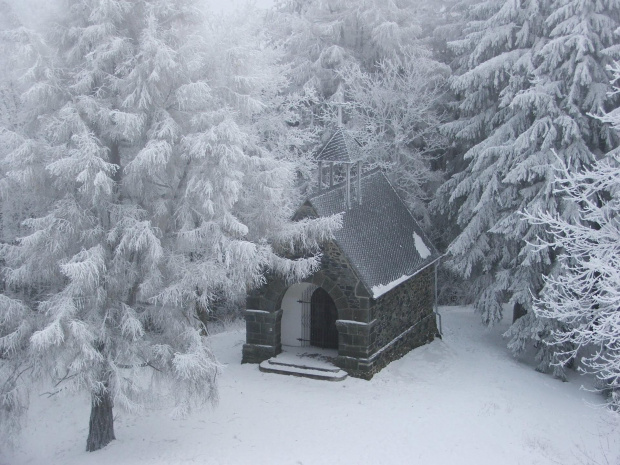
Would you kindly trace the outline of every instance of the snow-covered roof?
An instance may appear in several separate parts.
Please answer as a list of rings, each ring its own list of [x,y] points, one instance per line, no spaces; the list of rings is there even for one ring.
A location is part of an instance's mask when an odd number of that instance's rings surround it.
[[[315,158],[319,161],[342,163],[348,163],[358,161],[361,157],[361,143],[345,131],[342,127],[338,127],[329,139],[316,154]]]
[[[343,212],[343,227],[335,233],[335,240],[354,268],[370,295],[377,298],[402,283],[439,258],[440,254],[428,239],[400,197],[380,170],[374,170],[362,176],[362,205],[353,200],[350,211],[345,208],[345,184],[339,184],[325,192],[311,197],[308,201],[319,216],[324,217]],[[357,184],[355,178],[351,183],[353,193]]]

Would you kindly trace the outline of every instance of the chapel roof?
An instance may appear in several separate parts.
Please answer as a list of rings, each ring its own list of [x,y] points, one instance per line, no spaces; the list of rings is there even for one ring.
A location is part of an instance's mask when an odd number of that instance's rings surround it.
[[[341,127],[338,127],[329,139],[316,153],[315,157],[317,161],[321,161],[341,163],[348,163],[355,162],[361,159],[362,155],[361,150],[362,145],[358,140],[353,137]]]
[[[413,217],[410,211],[381,171],[377,169],[362,175],[361,181],[362,193],[362,203],[353,202],[350,209],[346,209],[345,196],[346,183],[337,185],[308,199],[309,203],[320,217],[324,217],[343,212],[343,227],[334,233],[336,243],[341,249],[357,273],[370,295],[377,298],[411,277],[425,267],[439,259],[440,255]]]

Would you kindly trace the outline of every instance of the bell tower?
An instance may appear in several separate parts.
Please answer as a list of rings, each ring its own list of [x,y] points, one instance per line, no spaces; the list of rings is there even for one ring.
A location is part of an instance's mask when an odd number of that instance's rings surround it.
[[[318,165],[318,192],[320,193],[325,189],[329,189],[333,187],[337,177],[343,178],[346,183],[345,196],[345,205],[347,209],[350,209],[354,202],[361,205],[362,201],[361,181],[362,169],[362,155],[360,142],[345,131],[341,124],[339,125],[330,138],[316,154],[316,158]],[[354,190],[352,185],[354,182],[356,185]],[[355,177],[354,181],[351,180]]]

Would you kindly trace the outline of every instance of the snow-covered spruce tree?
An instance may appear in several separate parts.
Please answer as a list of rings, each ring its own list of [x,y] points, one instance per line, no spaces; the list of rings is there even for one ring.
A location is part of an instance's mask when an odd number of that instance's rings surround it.
[[[463,32],[467,25],[467,13],[470,5],[476,3],[476,0],[443,0],[439,8],[429,1],[428,7],[420,19],[423,29],[422,38],[423,42],[429,46],[433,53],[433,58],[443,63],[450,64],[456,57],[455,52],[452,48],[448,46],[448,43],[459,39],[464,36]]]
[[[243,10],[238,10],[226,20],[211,25],[213,42],[218,45],[210,50],[211,59],[215,64],[221,59],[219,49],[228,49],[229,62],[232,67],[230,71],[234,74],[237,87],[242,88],[253,83],[258,75],[263,81],[260,100],[253,99],[256,111],[248,121],[261,141],[261,146],[271,152],[277,159],[290,161],[295,164],[301,183],[293,194],[303,195],[308,182],[316,178],[310,174],[316,164],[309,149],[317,144],[317,129],[301,123],[303,116],[318,99],[314,92],[302,90],[298,92],[290,89],[289,67],[284,57],[284,48],[274,45],[273,31],[265,24],[265,12],[247,5]],[[246,44],[256,44],[260,46],[268,43],[272,46],[261,48],[261,54],[256,53],[255,47],[250,47]],[[303,200],[299,197],[290,199],[292,205],[299,205]]]
[[[611,407],[620,408],[620,314],[618,307],[620,296],[620,155],[616,150],[609,153],[590,168],[578,173],[572,172],[562,164],[556,183],[557,193],[573,203],[574,216],[568,220],[544,211],[526,215],[528,222],[546,227],[551,233],[549,241],[538,246],[551,247],[558,252],[558,266],[554,273],[545,278],[545,285],[540,298],[534,302],[534,310],[537,317],[560,322],[563,327],[552,332],[549,343],[568,349],[560,352],[559,362],[564,363],[579,357],[584,371],[594,373],[610,396],[609,400]],[[611,124],[616,130],[620,130],[620,114],[617,109],[600,119]],[[620,77],[620,67],[616,64],[614,69],[616,82]]]
[[[504,154],[509,150],[511,131],[504,123],[514,121],[514,112],[510,105],[513,96],[528,86],[533,72],[532,49],[544,32],[542,2],[528,2],[522,9],[514,2],[497,0],[488,2],[480,2],[469,8],[470,25],[465,29],[466,37],[448,44],[458,57],[454,64],[456,73],[450,84],[457,97],[456,120],[444,126],[444,130],[457,147],[466,148],[465,159],[471,160],[439,189],[435,203],[439,210],[452,211],[462,231],[450,247],[451,267],[465,278],[471,280],[474,288],[481,293],[495,278],[487,272],[498,259],[503,249],[498,237],[488,232],[500,216],[496,210],[504,203],[497,194],[495,187],[501,179],[501,169],[505,161],[496,148],[505,147]],[[501,298],[491,306],[480,303],[478,307],[486,324],[496,321],[501,315]]]
[[[15,55],[10,53],[9,50],[14,41],[12,37],[21,26],[18,19],[12,10],[11,6],[7,2],[0,1],[0,49],[2,53],[0,56],[0,124],[3,127],[11,127],[16,124],[19,93],[16,87],[16,77],[11,72],[15,67],[14,59]]]
[[[28,395],[24,379],[29,374],[31,365],[28,358],[28,340],[36,328],[36,314],[20,301],[21,293],[13,291],[5,286],[5,276],[1,274],[0,282],[0,436],[10,442],[15,438],[20,426],[20,421],[28,403]],[[36,59],[37,39],[33,32],[23,27],[10,4],[0,1],[0,178],[6,177],[7,168],[6,158],[22,141],[16,133],[23,129],[26,120],[24,114],[20,112],[20,94],[24,88],[19,78],[22,71],[32,65]],[[12,243],[21,232],[19,220],[25,216],[34,214],[38,211],[33,203],[21,198],[19,202],[0,202],[0,244]],[[18,157],[14,159],[17,163],[26,162]]]
[[[558,250],[559,269],[545,279],[545,286],[540,299],[535,301],[534,310],[537,317],[559,322],[561,326],[551,333],[548,343],[559,346],[558,363],[564,364],[578,357],[585,371],[594,373],[610,393],[610,404],[616,408],[620,406],[620,315],[617,308],[620,297],[620,221],[620,159],[616,150],[596,163],[592,168],[579,173],[571,173],[564,167],[557,181],[558,194],[575,202],[576,218],[571,221],[543,212],[528,217],[530,223],[545,226],[551,233],[550,241],[541,245]]]
[[[554,0],[550,6],[550,12],[546,18],[547,40],[537,53],[534,86],[514,98],[512,105],[524,112],[534,112],[537,118],[515,141],[516,149],[522,153],[532,152],[506,175],[506,181],[521,188],[520,211],[544,211],[570,221],[576,221],[572,207],[553,191],[557,155],[570,172],[576,172],[591,165],[599,156],[617,145],[617,135],[606,125],[587,115],[598,112],[609,104],[608,93],[611,89],[609,65],[617,54],[618,37],[615,32],[620,24],[620,0],[593,3],[574,0]],[[516,353],[521,352],[529,340],[539,345],[539,369],[546,371],[552,368],[556,376],[563,378],[562,367],[554,363],[556,350],[563,351],[567,349],[569,341],[563,346],[540,344],[548,339],[551,332],[564,331],[561,320],[539,318],[531,311],[532,297],[538,295],[543,286],[539,276],[531,270],[545,275],[554,273],[557,262],[556,249],[533,248],[529,243],[548,238],[550,233],[546,226],[531,224],[523,227],[523,238],[529,244],[522,247],[517,278],[531,285],[528,293],[522,287],[512,286],[513,301],[521,305],[528,313],[513,325],[506,335],[510,338],[509,347]],[[514,214],[506,218],[495,230],[518,240],[518,235],[508,233],[517,218]]]
[[[265,58],[264,71],[274,56],[263,43],[226,41],[208,33],[206,19],[190,0],[69,0],[63,10],[65,16],[48,37],[49,57],[37,62],[31,73],[36,80],[25,94],[25,106],[35,117],[22,133],[16,147],[3,161],[3,203],[33,199],[42,213],[22,217],[27,233],[1,248],[6,265],[6,284],[22,298],[3,301],[3,318],[18,321],[23,313],[35,314],[37,328],[25,347],[29,367],[36,376],[49,375],[60,390],[87,391],[92,399],[87,451],[99,449],[114,439],[112,406],[136,412],[153,393],[152,376],[168,383],[156,384],[175,404],[177,414],[216,398],[217,363],[209,348],[201,318],[215,298],[235,296],[260,283],[267,268],[292,279],[305,275],[317,265],[318,240],[326,238],[339,219],[291,223],[291,196],[295,175],[293,163],[277,160],[261,147],[256,122],[270,102],[260,100],[271,91],[275,72],[251,74],[238,54]],[[309,258],[291,261],[275,253],[303,244]],[[2,338],[3,345],[22,334],[19,328]]]
[[[533,248],[528,242],[549,236],[544,226],[523,222],[519,212],[541,210],[564,217],[572,211],[553,193],[555,154],[573,171],[593,163],[597,152],[611,148],[615,143],[611,134],[599,123],[586,116],[604,105],[610,77],[606,67],[610,60],[606,52],[616,41],[613,32],[619,25],[620,1],[585,2],[578,0],[527,0],[519,2],[499,0],[481,2],[471,8],[472,20],[465,38],[452,44],[460,53],[460,74],[452,82],[453,89],[461,97],[458,120],[446,127],[447,132],[468,148],[465,154],[468,165],[441,188],[437,203],[455,212],[462,231],[449,247],[452,267],[463,276],[472,280],[477,293],[476,307],[488,325],[501,319],[503,303],[508,302],[528,313],[506,333],[512,338],[508,346],[515,352],[522,351],[528,341],[540,342],[548,337],[557,322],[537,319],[531,311],[532,300],[543,288],[543,277],[549,273],[557,260],[552,249]],[[539,370],[547,371],[552,365],[553,353],[546,344],[539,344]],[[561,367],[555,365],[554,374],[563,377]]]
[[[281,0],[276,3],[276,11],[273,15],[272,22],[276,37],[283,41],[292,70],[293,84],[297,89],[309,86],[316,89],[320,97],[329,97],[337,91],[341,78],[336,73],[346,65],[353,63],[357,64],[365,71],[371,71],[375,64],[384,59],[397,60],[402,57],[403,48],[412,45],[420,35],[421,30],[416,20],[416,1],[370,0]]]

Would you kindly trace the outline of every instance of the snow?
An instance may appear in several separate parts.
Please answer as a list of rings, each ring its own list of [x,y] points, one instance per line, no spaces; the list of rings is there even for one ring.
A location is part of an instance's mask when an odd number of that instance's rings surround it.
[[[373,298],[377,299],[378,298],[414,276],[414,274],[408,275],[403,274],[401,277],[389,283],[372,286],[371,290],[373,294]],[[431,255],[431,251],[420,236],[413,231],[413,237],[416,249],[423,261]]]
[[[374,324],[376,320],[373,320],[369,323],[352,320],[341,320],[339,319],[338,321],[345,324],[352,324],[365,326],[369,326]]]
[[[379,297],[384,294],[393,289],[400,284],[404,282],[414,275],[404,275],[404,273],[401,277],[387,284],[376,285],[371,288],[373,294],[373,298],[377,299]]]
[[[338,371],[338,368],[328,361],[337,356],[337,350],[333,349],[325,349],[313,347],[283,347],[283,352],[269,360],[276,364],[284,364],[306,368],[323,370]]]
[[[603,400],[596,394],[579,388],[589,380],[569,372],[570,382],[563,383],[533,370],[534,362],[528,358],[516,359],[509,354],[501,335],[510,323],[505,320],[492,329],[482,328],[477,315],[468,307],[442,307],[444,338],[417,349],[392,363],[370,381],[352,378],[336,383],[259,372],[257,364],[240,364],[244,330],[236,328],[212,337],[213,349],[225,367],[219,379],[221,401],[217,408],[200,411],[183,420],[172,420],[166,411],[150,410],[140,418],[116,412],[116,441],[97,453],[84,452],[89,413],[87,397],[32,397],[33,404],[28,423],[15,451],[0,451],[0,464],[92,465],[269,464],[389,464],[412,463],[440,465],[469,464],[580,465],[598,463],[620,463],[620,423],[617,415],[596,406]]]
[[[308,366],[306,363],[302,364],[292,365],[286,362],[279,362],[277,357],[261,362],[259,366],[261,371],[266,372],[287,375],[300,376],[304,376],[309,378],[318,380],[335,381],[337,382],[347,378],[348,374],[344,371],[332,365],[330,368],[319,368]]]
[[[414,240],[416,249],[421,258],[424,260],[430,256],[431,255],[431,251],[430,250],[419,235],[414,232],[413,235]]]

